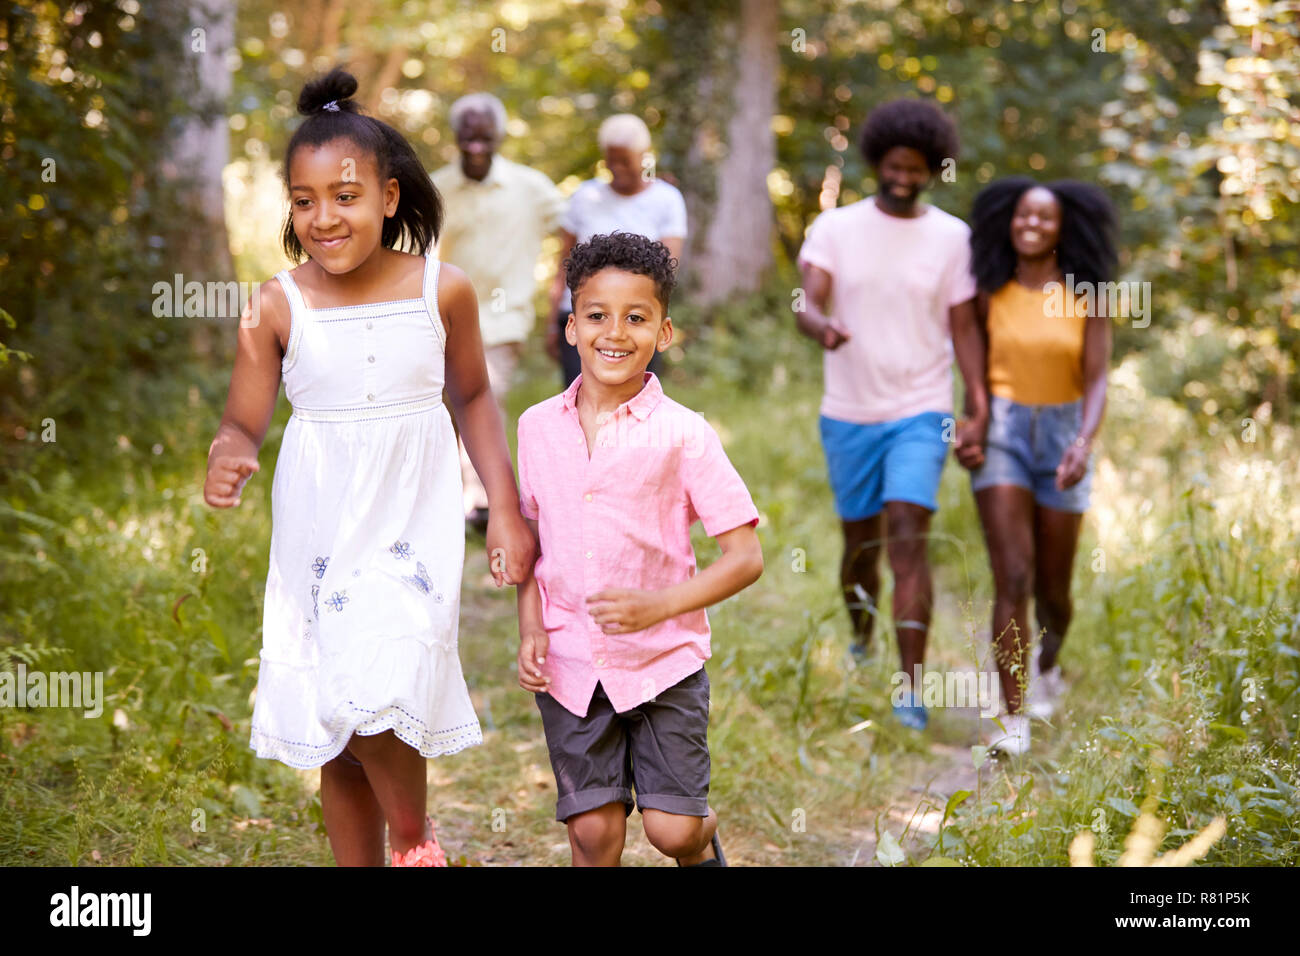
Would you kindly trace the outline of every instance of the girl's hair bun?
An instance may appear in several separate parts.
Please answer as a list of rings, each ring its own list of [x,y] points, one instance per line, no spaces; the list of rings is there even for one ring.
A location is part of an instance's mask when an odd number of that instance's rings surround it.
[[[297,105],[299,113],[310,116],[321,112],[326,104],[333,102],[337,103],[339,109],[355,112],[355,106],[350,99],[359,88],[356,78],[340,67],[336,67],[324,76],[307,82],[300,94]]]

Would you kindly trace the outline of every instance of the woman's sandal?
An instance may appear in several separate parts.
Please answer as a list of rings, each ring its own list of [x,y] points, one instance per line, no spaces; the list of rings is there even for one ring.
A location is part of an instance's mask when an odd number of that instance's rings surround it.
[[[426,816],[431,835],[430,839],[423,844],[410,848],[403,856],[394,851],[392,853],[392,867],[447,867],[446,855],[437,842],[435,829],[431,817]]]

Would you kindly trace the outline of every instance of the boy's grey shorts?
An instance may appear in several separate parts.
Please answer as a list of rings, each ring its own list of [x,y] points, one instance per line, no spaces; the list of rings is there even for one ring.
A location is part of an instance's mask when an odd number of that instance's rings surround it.
[[[576,717],[546,693],[534,694],[542,719],[558,791],[557,821],[615,802],[624,802],[627,815],[631,815],[634,786],[636,806],[682,815],[707,817],[710,764],[707,737],[709,705],[709,680],[703,667],[698,671],[628,712],[615,712],[601,685],[597,684],[586,717]]]

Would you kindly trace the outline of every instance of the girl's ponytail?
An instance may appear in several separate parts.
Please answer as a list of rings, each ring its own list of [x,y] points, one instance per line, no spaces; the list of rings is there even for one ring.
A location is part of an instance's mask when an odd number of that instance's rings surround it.
[[[405,248],[422,256],[433,246],[441,230],[443,215],[441,198],[414,150],[402,135],[390,125],[362,113],[352,97],[358,89],[356,78],[337,66],[324,76],[308,82],[298,96],[297,111],[307,117],[293,134],[286,150],[282,174],[287,189],[293,154],[301,146],[317,147],[338,139],[350,140],[372,157],[382,182],[390,177],[398,180],[400,196],[396,213],[384,221],[380,241],[387,248]],[[306,254],[294,231],[291,205],[282,233],[283,248],[292,261],[300,262]]]

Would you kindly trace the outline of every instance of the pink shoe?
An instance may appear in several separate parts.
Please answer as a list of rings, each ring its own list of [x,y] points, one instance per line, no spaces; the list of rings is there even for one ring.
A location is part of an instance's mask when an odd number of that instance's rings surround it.
[[[434,827],[431,817],[425,817],[430,829],[431,838],[423,844],[411,848],[403,856],[394,851],[392,855],[392,866],[397,867],[447,867],[445,853],[438,844]]]

